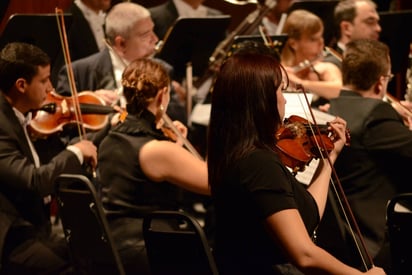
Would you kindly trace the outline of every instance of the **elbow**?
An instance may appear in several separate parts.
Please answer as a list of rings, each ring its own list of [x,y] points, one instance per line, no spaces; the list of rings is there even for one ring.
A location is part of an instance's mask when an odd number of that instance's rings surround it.
[[[302,255],[302,256],[298,258],[294,264],[299,270],[306,274],[307,273],[311,271],[313,271],[316,266],[316,264],[314,258],[309,255]]]
[[[293,263],[297,268],[305,273],[311,271],[319,265],[319,255],[317,255],[317,249],[320,249],[313,244],[308,247],[304,249],[297,254],[292,261],[293,261]]]
[[[207,186],[203,186],[198,189],[197,192],[198,193],[202,195],[211,196],[211,190],[209,185],[205,185]]]

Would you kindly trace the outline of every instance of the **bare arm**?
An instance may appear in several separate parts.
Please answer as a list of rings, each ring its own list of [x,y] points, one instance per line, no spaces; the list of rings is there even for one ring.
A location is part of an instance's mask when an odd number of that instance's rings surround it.
[[[286,209],[269,216],[266,220],[266,225],[272,237],[282,248],[293,264],[297,266],[300,270],[306,274],[330,274],[341,275],[363,274],[362,272],[343,263],[321,248],[315,245],[308,234],[299,213],[296,209]],[[373,268],[366,273],[369,274],[385,274],[381,268]]]
[[[197,158],[179,145],[169,141],[161,141],[153,140],[143,146],[138,157],[139,157],[143,172],[152,180],[158,182],[167,181],[177,185],[189,191],[206,195],[210,194],[208,183],[207,170],[206,162]]]
[[[306,90],[311,92],[321,97],[328,99],[334,98],[338,96],[342,87],[342,75],[340,69],[335,65],[331,63],[327,62],[322,62],[314,66],[315,70],[320,74],[321,80],[314,80],[302,79],[300,78],[290,70],[288,68],[288,75],[290,80],[295,83],[302,84]]]
[[[313,179],[308,189],[308,190],[314,198],[318,206],[319,213],[322,218],[325,209],[327,198],[328,189],[331,178],[332,169],[327,158],[320,161],[317,169],[313,177]],[[332,129],[335,134],[334,143],[334,148],[329,154],[329,158],[332,165],[333,165],[343,147],[346,142],[346,121],[341,118],[337,118],[330,122],[331,131]]]

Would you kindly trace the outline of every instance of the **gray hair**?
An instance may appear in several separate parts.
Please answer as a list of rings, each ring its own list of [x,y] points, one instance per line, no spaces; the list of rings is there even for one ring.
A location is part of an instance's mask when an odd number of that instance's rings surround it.
[[[110,43],[113,43],[116,36],[121,36],[126,39],[128,39],[136,23],[141,20],[151,16],[149,10],[142,6],[138,4],[130,2],[122,2],[113,6],[106,17],[105,22],[105,26],[106,36]]]

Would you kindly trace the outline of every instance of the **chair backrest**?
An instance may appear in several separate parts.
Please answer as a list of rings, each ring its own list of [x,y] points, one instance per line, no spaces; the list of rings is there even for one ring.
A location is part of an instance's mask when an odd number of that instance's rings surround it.
[[[391,258],[393,274],[398,275],[402,275],[411,274],[412,266],[412,193],[403,193],[396,196],[390,200],[387,206],[387,225],[390,244]]]
[[[58,204],[58,213],[61,220],[66,241],[68,245],[71,258],[73,264],[79,274],[125,274],[123,265],[114,244],[105,214],[95,188],[88,178],[82,175],[74,174],[61,174],[56,181],[56,197]]]
[[[210,247],[203,229],[195,218],[186,213],[178,211],[155,211],[145,216],[143,223],[143,234],[152,275],[169,274],[190,275],[211,274],[216,275],[218,273],[215,261]]]

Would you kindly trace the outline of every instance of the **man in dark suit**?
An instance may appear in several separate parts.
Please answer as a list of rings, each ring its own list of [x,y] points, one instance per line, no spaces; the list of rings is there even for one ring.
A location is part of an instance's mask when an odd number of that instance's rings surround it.
[[[83,173],[82,162],[90,162],[92,166],[96,166],[97,158],[96,148],[90,141],[84,140],[68,147],[59,153],[47,163],[41,163],[28,134],[26,126],[30,123],[32,110],[39,109],[43,104],[47,95],[53,88],[50,81],[50,58],[41,50],[35,46],[23,43],[10,43],[4,47],[0,54],[0,121],[1,125],[0,132],[0,259],[3,266],[0,266],[1,274],[57,274],[67,267],[64,239],[55,235],[51,232],[50,215],[47,211],[48,200],[54,189],[54,182],[58,175],[65,173]]]
[[[412,132],[405,124],[398,112],[388,102],[382,101],[387,91],[388,82],[393,78],[388,46],[374,39],[358,39],[347,43],[342,64],[343,80],[343,87],[339,97],[330,100],[330,106],[329,113],[341,117],[346,120],[351,137],[350,146],[344,148],[335,164],[335,168],[355,218],[365,241],[366,247],[375,264],[384,268],[389,275],[390,266],[387,262],[390,258],[388,241],[385,237],[386,223],[386,206],[389,200],[399,193],[404,192],[411,192],[412,188],[408,180],[412,155]],[[347,230],[346,248],[353,248],[348,253],[355,261],[360,259],[356,248],[350,246],[352,238]],[[320,232],[324,224],[328,222],[326,211],[324,217],[319,227]],[[335,237],[328,242],[334,242],[339,239]],[[318,232],[318,237],[322,239],[322,234]]]
[[[332,46],[335,51],[341,55],[345,49],[345,45],[352,40],[365,38],[378,40],[381,29],[379,22],[379,16],[376,5],[372,0],[345,0],[340,2],[335,6],[334,15],[335,25],[337,29],[337,40],[336,44]]]
[[[85,58],[73,62],[72,65],[77,91],[91,90],[103,98],[108,105],[115,105],[118,100],[121,107],[125,107],[125,102],[122,96],[122,88],[121,79],[122,73],[126,65],[132,61],[139,58],[151,58],[155,51],[155,46],[158,40],[157,36],[153,32],[154,25],[148,10],[142,6],[135,3],[127,2],[123,2],[113,6],[106,18],[105,27],[108,44],[102,51]],[[169,117],[186,123],[186,116],[185,109],[181,100],[185,96],[183,88],[177,82],[173,82],[173,88],[171,101],[168,110]],[[59,73],[58,83],[56,88],[57,92],[66,95],[70,95],[69,83],[65,65]],[[171,67],[164,63],[167,67],[172,75]]]
[[[355,39],[374,39],[378,40],[381,29],[379,22],[379,16],[376,5],[372,0],[344,0],[337,3],[334,10],[335,37],[330,44],[332,46],[328,49],[331,54],[327,55],[324,59],[324,61],[333,63],[341,69],[341,61],[343,53],[346,47],[346,44]]]
[[[164,39],[166,34],[169,29],[174,23],[178,17],[201,17],[221,15],[223,13],[220,11],[203,5],[204,0],[168,0],[168,1],[160,5],[153,7],[149,9],[154,23],[155,24],[154,31],[159,38],[160,39]]]

